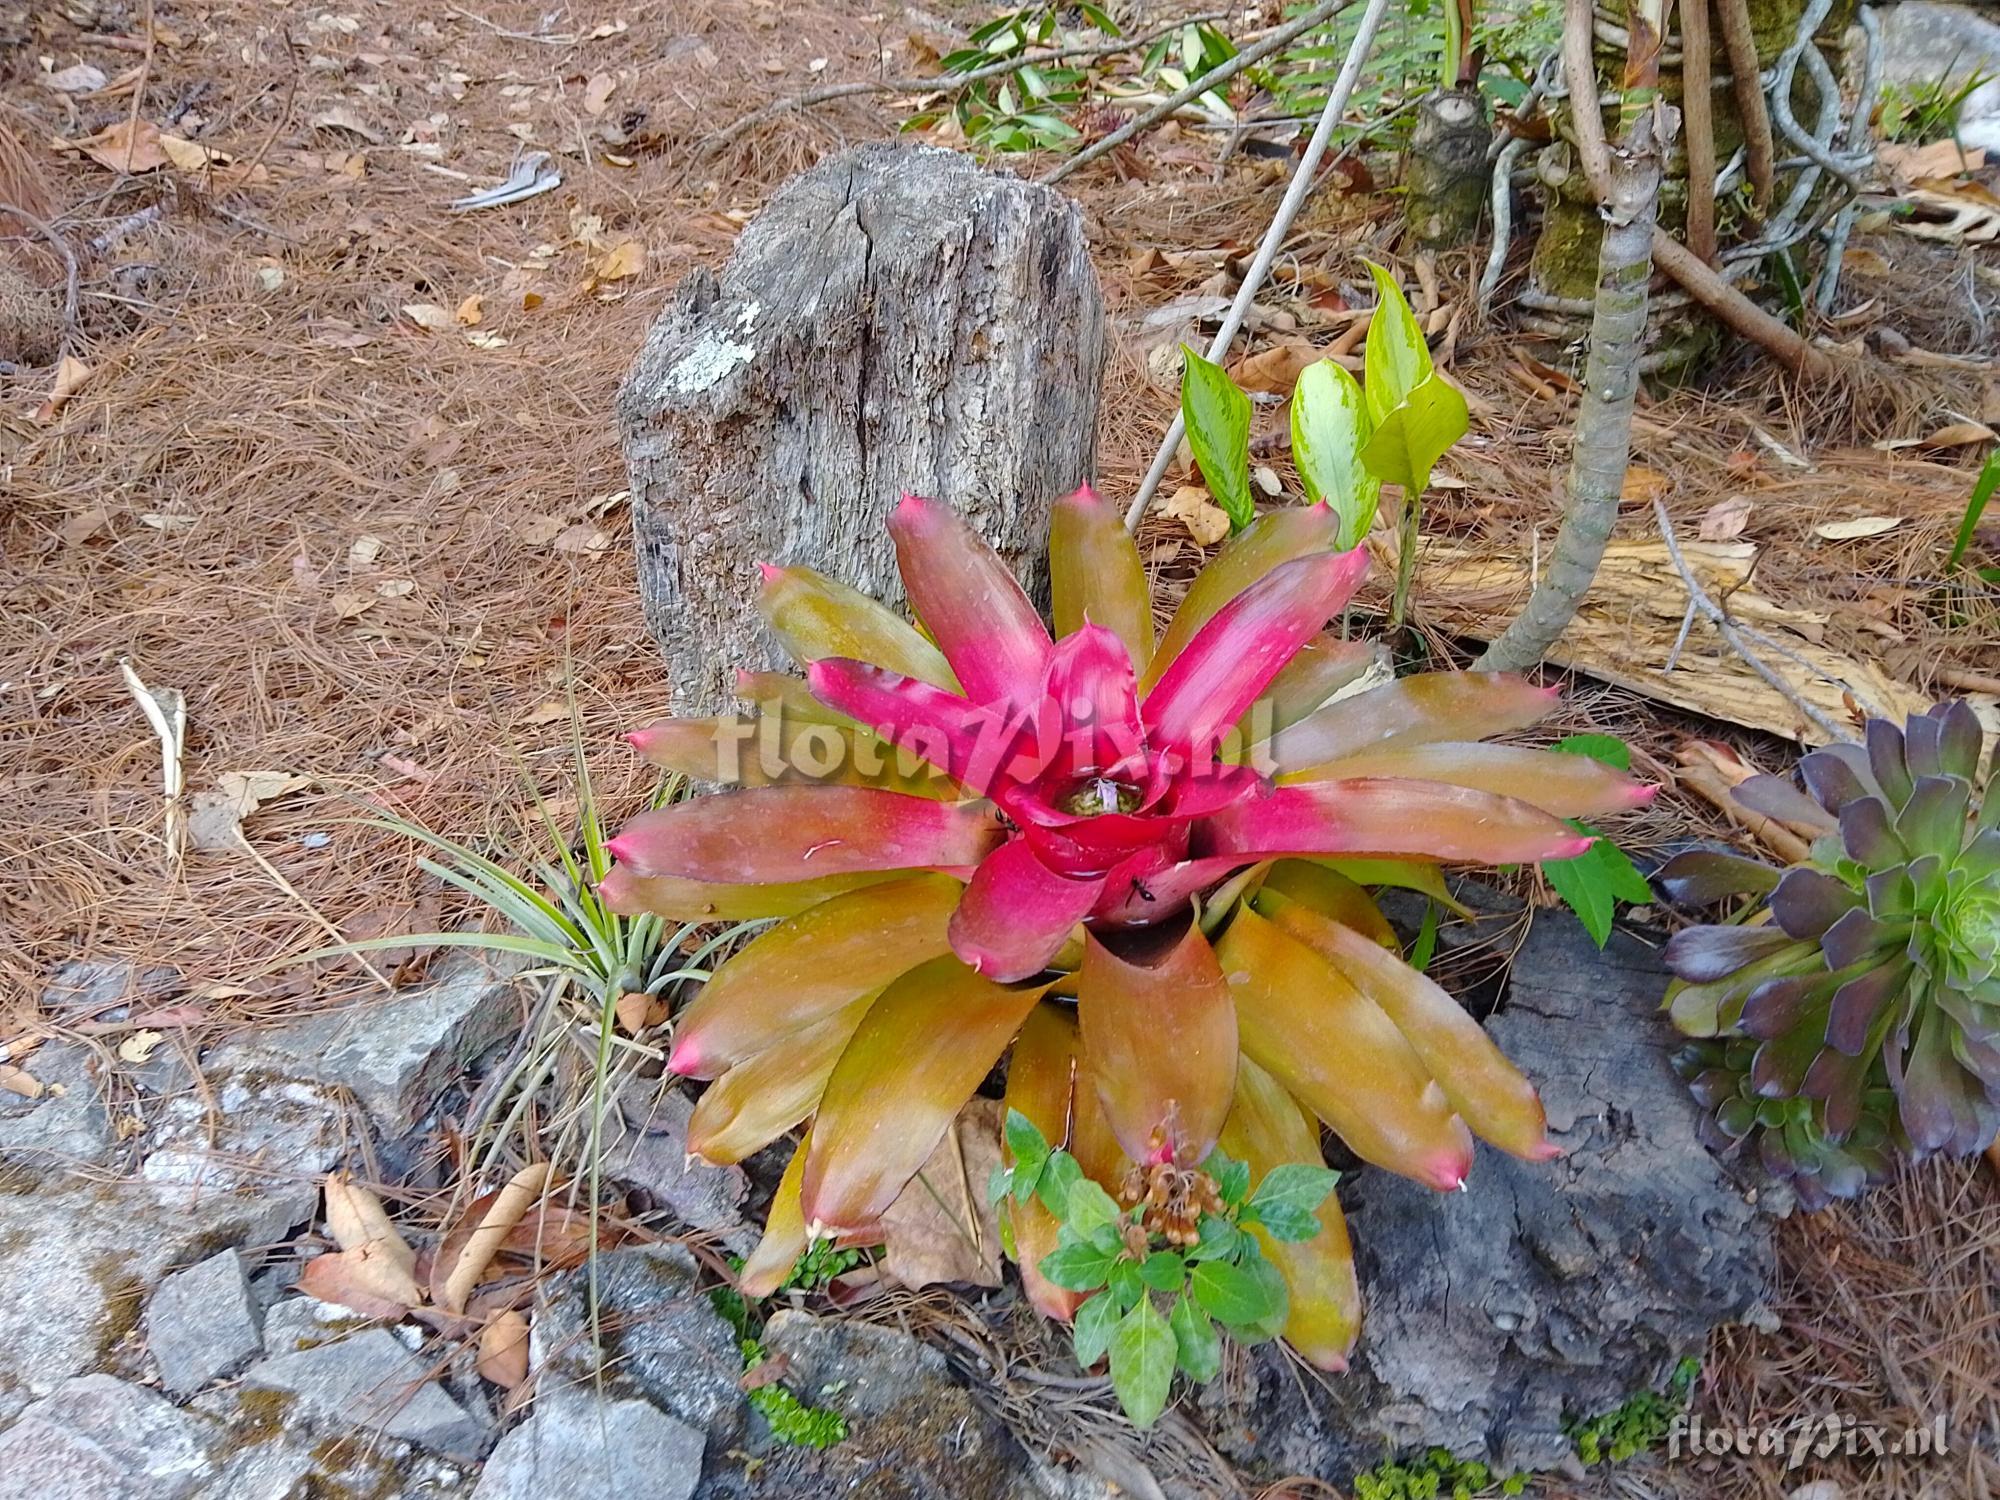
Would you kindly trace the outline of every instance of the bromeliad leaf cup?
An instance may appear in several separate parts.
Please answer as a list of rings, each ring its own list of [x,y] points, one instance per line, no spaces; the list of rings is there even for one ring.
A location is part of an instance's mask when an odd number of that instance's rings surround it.
[[[1327,631],[1363,577],[1364,553],[1335,550],[1337,519],[1324,504],[1265,515],[1218,553],[1158,634],[1140,555],[1113,510],[1086,487],[1053,508],[1051,631],[1002,560],[948,507],[907,495],[888,522],[917,627],[879,603],[803,568],[764,568],[762,611],[804,676],[744,673],[745,713],[661,722],[629,738],[660,765],[733,788],[642,814],[616,836],[604,896],[615,908],[676,918],[780,919],[721,966],[679,1019],[669,1068],[710,1083],[688,1133],[692,1151],[730,1163],[810,1122],[742,1282],[759,1295],[775,1287],[812,1236],[865,1238],[1011,1046],[1007,1101],[1110,1192],[1153,1169],[1196,1169],[1230,1138],[1262,1174],[1294,1158],[1320,1164],[1316,1123],[1329,1124],[1360,1158],[1445,1190],[1465,1178],[1475,1135],[1528,1160],[1553,1156],[1536,1092],[1449,996],[1398,958],[1392,935],[1342,861],[1515,864],[1575,856],[1589,844],[1563,821],[1631,808],[1651,791],[1593,760],[1477,741],[1539,719],[1554,694],[1511,676],[1432,673],[1354,692],[1372,653]],[[1287,1337],[1319,1364],[1342,1366],[1359,1322],[1347,1233],[1329,1200],[1319,1236],[1272,1252],[1290,1287]],[[1079,1299],[1039,1274],[1058,1227],[1035,1201],[1009,1206],[1027,1291],[1046,1313],[1068,1317]]]

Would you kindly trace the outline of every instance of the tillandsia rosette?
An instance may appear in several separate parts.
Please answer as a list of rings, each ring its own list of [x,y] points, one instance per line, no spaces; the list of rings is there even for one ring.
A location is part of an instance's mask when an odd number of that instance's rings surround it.
[[[888,523],[917,627],[879,603],[803,568],[764,567],[762,613],[805,675],[744,674],[745,713],[663,722],[630,737],[654,762],[730,789],[643,813],[617,835],[603,895],[616,909],[677,918],[781,918],[722,964],[678,1019],[669,1069],[709,1081],[688,1131],[689,1149],[711,1162],[735,1162],[809,1121],[742,1283],[768,1294],[814,1235],[865,1239],[1011,1045],[1006,1101],[1112,1194],[1158,1167],[1197,1169],[1231,1133],[1261,1174],[1293,1156],[1321,1165],[1315,1120],[1328,1123],[1361,1158],[1444,1190],[1465,1178],[1474,1134],[1529,1160],[1554,1156],[1536,1092],[1449,995],[1401,961],[1381,914],[1332,861],[1514,863],[1573,857],[1590,844],[1562,820],[1629,809],[1651,791],[1589,759],[1476,741],[1540,719],[1556,695],[1512,676],[1448,673],[1410,677],[1335,700],[1371,663],[1369,648],[1325,632],[1363,576],[1363,551],[1333,551],[1338,521],[1325,505],[1278,510],[1252,523],[1214,558],[1157,637],[1144,566],[1114,510],[1086,487],[1054,506],[1050,555],[1053,635],[1001,558],[947,506],[906,495]],[[1308,1358],[1338,1368],[1355,1338],[1358,1300],[1345,1230],[1329,1201],[1322,1234],[1272,1247],[1291,1289],[1286,1333]],[[1035,1305],[1068,1317],[1080,1299],[1040,1274],[1060,1225],[1033,1199],[1010,1206],[1012,1242]]]
[[[1760,897],[1732,923],[1689,928],[1671,939],[1665,957],[1677,977],[1666,1002],[1681,1031],[1710,1041],[1682,1063],[1717,1144],[1750,1142],[1771,1172],[1794,1183],[1808,1208],[1857,1193],[1886,1175],[1895,1158],[1969,1154],[1990,1145],[2000,1124],[2000,793],[1990,772],[1981,791],[1982,733],[1969,705],[1940,703],[1899,728],[1885,719],[1868,720],[1862,744],[1834,744],[1801,758],[1802,791],[1785,777],[1755,776],[1734,793],[1745,807],[1816,833],[1807,861],[1786,870],[1736,856],[1694,851],[1667,863],[1658,878],[1671,897],[1701,905],[1748,894]]]

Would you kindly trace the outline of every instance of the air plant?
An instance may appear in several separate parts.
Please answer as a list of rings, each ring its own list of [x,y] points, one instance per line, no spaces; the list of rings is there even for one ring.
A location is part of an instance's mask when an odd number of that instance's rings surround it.
[[[888,522],[919,629],[878,603],[803,568],[764,568],[763,616],[805,675],[744,674],[739,688],[754,712],[658,723],[629,737],[656,763],[736,787],[640,815],[612,840],[607,904],[672,920],[782,918],[721,965],[679,1019],[669,1069],[711,1082],[688,1130],[689,1149],[712,1162],[735,1162],[809,1120],[742,1283],[757,1296],[775,1287],[812,1237],[862,1237],[909,1182],[1011,1044],[1006,1101],[1110,1192],[1159,1168],[1199,1175],[1232,1118],[1271,1114],[1271,1100],[1244,1101],[1245,1079],[1269,1077],[1297,1127],[1255,1135],[1258,1171],[1320,1152],[1311,1117],[1329,1123],[1361,1158],[1444,1190],[1461,1184],[1476,1135],[1531,1161],[1555,1156],[1535,1090],[1447,993],[1403,963],[1373,903],[1333,866],[1342,859],[1501,864],[1573,857],[1590,845],[1562,820],[1630,808],[1650,791],[1594,760],[1474,741],[1539,719],[1556,695],[1514,677],[1450,673],[1410,677],[1330,701],[1370,667],[1370,649],[1322,632],[1361,581],[1364,553],[1333,551],[1339,520],[1325,505],[1277,510],[1246,528],[1208,565],[1157,639],[1143,564],[1115,511],[1085,487],[1053,508],[1053,636],[1004,562],[948,507],[907,495]],[[1324,1233],[1273,1252],[1290,1286],[1286,1336],[1313,1361],[1340,1368],[1355,1336],[1357,1295],[1344,1227],[1330,1202]],[[1079,1299],[1040,1273],[1059,1227],[1034,1200],[1011,1207],[1012,1240],[1035,1305],[1067,1318]]]
[[[1934,706],[1899,729],[1887,720],[1869,720],[1863,744],[1837,744],[1807,754],[1798,765],[1805,793],[1784,777],[1753,777],[1734,793],[1745,807],[1816,831],[1807,861],[1782,871],[1756,860],[1696,851],[1669,862],[1658,877],[1671,896],[1696,905],[1747,894],[1762,897],[1730,924],[1690,927],[1669,942],[1667,960],[1677,977],[1666,1002],[1678,1027],[1705,1042],[1681,1060],[1715,1145],[1751,1143],[1767,1169],[1794,1184],[1808,1209],[1854,1194],[1886,1176],[1895,1157],[1964,1156],[1990,1145],[2000,1125],[2000,797],[1990,776],[1979,795],[1983,736],[1970,707],[1958,702]]]

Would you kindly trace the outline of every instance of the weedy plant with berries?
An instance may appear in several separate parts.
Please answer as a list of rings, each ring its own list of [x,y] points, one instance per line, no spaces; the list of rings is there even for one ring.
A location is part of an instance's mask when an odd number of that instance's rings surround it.
[[[1216,1149],[1199,1167],[1163,1162],[1129,1166],[1116,1198],[1085,1174],[1076,1157],[1051,1145],[1027,1115],[1011,1110],[1004,1124],[1010,1164],[995,1171],[993,1199],[1020,1207],[1034,1200],[1058,1225],[1056,1246],[1038,1264],[1043,1279],[1083,1298],[1073,1318],[1075,1359],[1085,1370],[1106,1359],[1114,1391],[1131,1421],[1148,1428],[1164,1410],[1176,1369],[1198,1382],[1210,1381],[1221,1368],[1220,1328],[1245,1346],[1276,1338],[1287,1324],[1290,1298],[1284,1273],[1265,1250],[1311,1241],[1323,1229],[1315,1212],[1333,1190],[1339,1174],[1323,1166],[1284,1161],[1255,1176],[1251,1164]]]

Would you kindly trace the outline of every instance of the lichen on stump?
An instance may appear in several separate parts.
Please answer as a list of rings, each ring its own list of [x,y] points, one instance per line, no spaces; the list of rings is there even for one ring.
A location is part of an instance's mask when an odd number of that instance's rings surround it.
[[[654,327],[619,396],[618,412],[633,494],[640,582],[649,628],[665,654],[677,711],[712,709],[728,697],[736,667],[779,661],[755,613],[758,561],[816,567],[870,595],[896,601],[901,593],[883,521],[903,489],[942,497],[974,522],[1036,593],[1051,501],[1089,477],[1094,464],[1096,404],[1104,357],[1103,309],[1076,206],[1059,195],[937,148],[874,144],[838,154],[786,184],[744,232],[719,278],[698,270]]]

